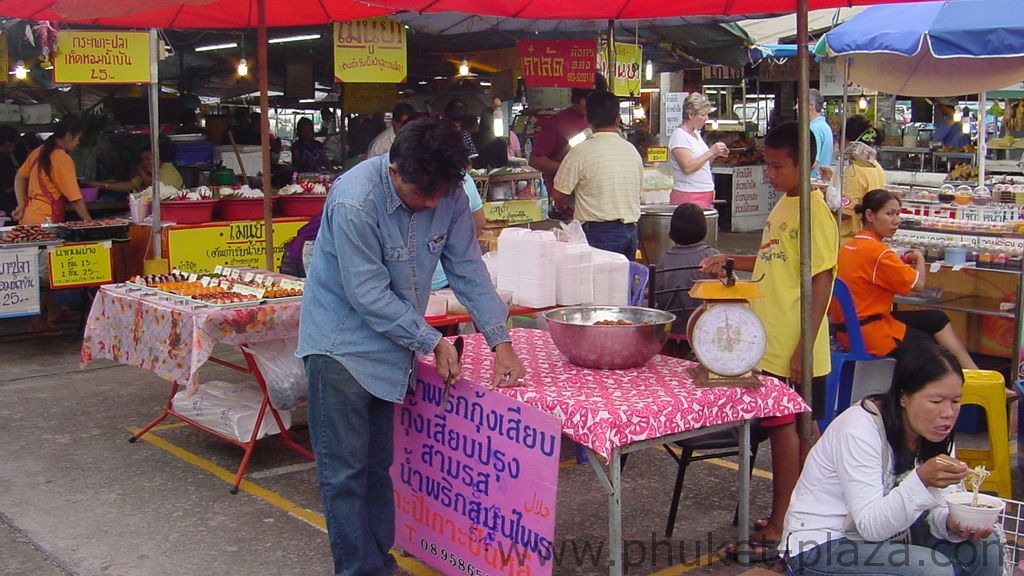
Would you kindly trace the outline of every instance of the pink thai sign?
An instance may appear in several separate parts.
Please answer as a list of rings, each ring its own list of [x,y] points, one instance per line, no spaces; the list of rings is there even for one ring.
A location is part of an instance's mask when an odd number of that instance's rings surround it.
[[[396,503],[396,545],[444,574],[473,576],[505,574],[551,575],[561,427],[557,418],[465,379],[453,385],[446,406],[441,407],[444,383],[429,364],[421,363],[417,388],[398,409],[395,420],[394,463],[391,470]]]

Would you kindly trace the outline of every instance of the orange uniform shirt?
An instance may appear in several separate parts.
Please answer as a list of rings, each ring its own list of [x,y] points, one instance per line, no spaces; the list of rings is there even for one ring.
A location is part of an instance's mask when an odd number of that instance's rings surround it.
[[[51,172],[49,176],[38,164],[39,155],[44,146],[40,146],[32,151],[19,169],[18,174],[28,180],[27,203],[24,215],[19,223],[24,225],[33,224],[43,224],[52,213],[51,204],[63,197],[68,203],[81,199],[82,195],[78,185],[74,160],[63,149],[55,148],[51,154]],[[61,211],[59,219],[53,219],[54,223],[63,221],[63,211]]]
[[[906,334],[906,325],[892,317],[891,313],[894,295],[907,295],[918,280],[918,273],[914,268],[900,260],[898,255],[876,235],[862,229],[853,239],[840,248],[838,259],[838,277],[848,285],[860,321],[876,315],[881,318],[862,324],[862,333],[867,351],[880,357],[889,354]],[[842,313],[838,306],[832,306],[829,311],[830,321],[838,323],[843,321]],[[840,333],[840,342],[848,346],[845,333]]]

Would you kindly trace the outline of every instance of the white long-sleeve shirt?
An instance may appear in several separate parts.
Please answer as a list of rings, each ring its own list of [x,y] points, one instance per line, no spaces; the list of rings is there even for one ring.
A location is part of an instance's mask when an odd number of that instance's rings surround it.
[[[943,489],[926,487],[913,469],[896,484],[892,472],[893,453],[887,442],[883,442],[873,416],[858,404],[846,410],[832,422],[810,452],[799,480],[792,494],[779,551],[793,556],[833,539],[845,537],[855,540],[884,541],[909,528],[922,512],[929,511],[928,520],[932,534],[941,539],[960,541],[958,537],[949,535],[945,526],[948,513],[944,495],[960,490],[956,485]],[[883,472],[882,449],[889,453],[889,467]],[[886,495],[883,486],[894,486]]]

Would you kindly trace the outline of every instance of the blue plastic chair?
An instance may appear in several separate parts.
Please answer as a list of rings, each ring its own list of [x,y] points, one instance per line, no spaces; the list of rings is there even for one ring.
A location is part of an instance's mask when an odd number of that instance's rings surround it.
[[[636,262],[630,262],[629,267],[628,286],[629,300],[628,302],[629,306],[640,306],[648,283],[649,275],[649,271],[646,265]]]
[[[854,374],[857,362],[883,360],[867,352],[865,346],[858,317],[852,296],[846,283],[837,277],[834,282],[832,306],[839,305],[843,316],[843,323],[849,340],[850,350],[844,351],[838,346],[833,346],[831,353],[831,371],[826,379],[825,404],[825,413],[819,423],[820,430],[824,430],[837,414],[850,405],[853,392]]]

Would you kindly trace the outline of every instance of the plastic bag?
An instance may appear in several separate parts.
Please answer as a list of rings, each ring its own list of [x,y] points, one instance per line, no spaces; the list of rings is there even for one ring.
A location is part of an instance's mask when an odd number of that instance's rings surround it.
[[[831,211],[835,212],[840,210],[842,206],[842,202],[843,198],[842,193],[842,188],[841,184],[837,183],[838,177],[834,176],[827,186],[824,196],[825,201]]]
[[[588,244],[587,240],[580,221],[574,219],[568,222],[564,222],[560,223],[561,229],[555,229],[556,237],[557,241],[562,242],[566,242],[572,244]]]
[[[297,337],[282,339],[245,344],[245,349],[252,354],[261,373],[265,380],[270,401],[279,410],[290,410],[306,399],[308,394],[306,373],[302,361],[294,356],[297,345]]]

